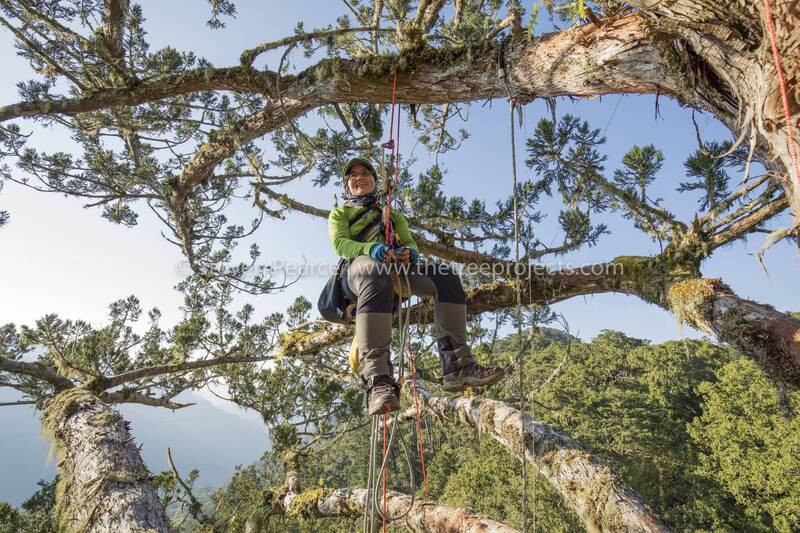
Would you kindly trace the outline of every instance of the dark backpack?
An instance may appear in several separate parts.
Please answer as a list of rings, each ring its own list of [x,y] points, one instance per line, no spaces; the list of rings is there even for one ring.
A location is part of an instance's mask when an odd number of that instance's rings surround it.
[[[330,277],[323,288],[318,300],[317,308],[324,320],[335,323],[348,324],[353,321],[353,313],[348,313],[348,307],[354,305],[354,298],[343,286],[342,282],[346,274],[346,269],[349,264],[348,260],[342,259],[338,262],[336,273]],[[353,240],[361,241],[376,224],[384,225],[379,215],[375,222],[366,226]],[[368,208],[361,212],[348,222],[351,227],[374,209]]]

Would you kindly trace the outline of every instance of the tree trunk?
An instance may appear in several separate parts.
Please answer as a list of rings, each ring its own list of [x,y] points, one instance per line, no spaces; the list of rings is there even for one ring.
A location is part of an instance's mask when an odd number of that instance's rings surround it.
[[[629,3],[646,10],[644,16],[650,18],[654,45],[658,47],[682,102],[710,111],[729,127],[735,136],[750,134],[758,153],[766,167],[779,173],[777,180],[784,189],[792,211],[796,226],[800,221],[800,176],[790,154],[786,121],[780,95],[779,80],[772,55],[763,2],[720,2],[716,0],[633,0]],[[768,0],[772,6],[777,48],[788,87],[789,126],[796,142],[800,141],[800,24],[798,2],[787,0]]]
[[[438,417],[450,422],[465,423],[489,435],[508,449],[511,453],[520,458],[524,457],[558,492],[569,507],[573,509],[590,532],[666,532],[671,531],[631,489],[622,484],[608,468],[596,462],[591,455],[572,438],[534,420],[528,416],[524,416],[525,434],[525,450],[521,446],[520,431],[523,418],[518,410],[502,402],[477,398],[432,396],[425,393],[425,408]]]
[[[156,491],[150,482],[150,474],[129,431],[128,424],[117,412],[84,389],[72,388],[58,394],[47,403],[42,419],[45,432],[53,439],[58,455],[58,476],[55,512],[59,529],[68,532],[87,532],[140,533],[145,531],[170,532],[169,521]]]

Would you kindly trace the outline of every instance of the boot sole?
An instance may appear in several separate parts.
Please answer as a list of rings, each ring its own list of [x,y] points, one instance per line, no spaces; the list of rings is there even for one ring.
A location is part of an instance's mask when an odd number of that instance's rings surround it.
[[[367,413],[371,416],[388,414],[388,413],[399,410],[400,406],[399,398],[392,398],[383,404],[375,410],[369,409]]]
[[[506,374],[504,370],[491,376],[482,379],[471,376],[461,377],[457,377],[451,380],[443,381],[444,390],[448,392],[462,392],[468,387],[488,387],[495,384],[504,378]]]

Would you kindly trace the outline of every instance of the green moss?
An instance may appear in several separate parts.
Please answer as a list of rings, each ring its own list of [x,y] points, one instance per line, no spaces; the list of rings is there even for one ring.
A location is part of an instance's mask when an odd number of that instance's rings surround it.
[[[281,349],[281,355],[286,356],[294,355],[298,353],[301,344],[305,341],[315,336],[315,332],[299,331],[291,331],[284,334],[281,339],[282,348]]]
[[[118,412],[112,410],[108,410],[100,413],[93,414],[89,419],[91,424],[96,427],[105,427],[113,425],[121,421],[122,419]]]
[[[708,322],[712,311],[714,297],[721,282],[718,278],[705,279],[701,278],[680,281],[671,285],[668,292],[668,300],[669,306],[680,322],[695,326],[699,326]]]
[[[63,391],[57,394],[46,403],[42,418],[43,431],[45,435],[52,439],[56,439],[57,435],[57,428],[59,423],[73,415],[80,409],[81,405],[98,401],[96,397],[90,392],[84,388],[74,387]]]
[[[667,278],[663,262],[658,258],[639,256],[619,256],[610,263],[609,275],[614,281],[616,286],[626,292],[625,289],[630,290],[647,301],[658,304],[662,302],[664,297]]]
[[[288,516],[312,516],[316,513],[318,502],[328,496],[332,492],[328,489],[320,488],[315,488],[303,492],[295,497],[292,501],[292,505]]]
[[[362,58],[354,59],[333,58],[321,61],[309,70],[304,76],[309,84],[319,81],[349,79],[356,77],[384,81],[396,70],[401,73],[412,74],[418,65],[435,66],[445,66],[451,69],[455,67],[469,68],[480,54],[493,59],[490,45],[483,43],[465,46],[436,48],[409,41],[406,46],[402,46],[401,52],[396,55],[370,55]]]

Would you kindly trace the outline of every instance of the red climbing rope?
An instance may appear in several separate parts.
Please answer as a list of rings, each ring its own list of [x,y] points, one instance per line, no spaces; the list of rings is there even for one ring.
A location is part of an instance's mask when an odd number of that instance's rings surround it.
[[[772,55],[779,83],[779,87],[786,126],[786,130],[790,154],[799,188],[800,186],[800,165],[792,127],[787,84],[783,70],[781,58],[777,46],[777,41],[770,0],[763,0],[765,11],[765,15],[770,41]]]
[[[383,501],[382,506],[383,511],[382,516],[382,532],[386,533],[387,521],[386,516],[388,516],[387,509],[387,492],[386,471],[384,467],[382,474]],[[388,451],[387,446],[387,416],[385,413],[383,416],[383,464],[385,464]]]
[[[397,164],[399,157],[394,139],[395,110],[397,79],[397,73],[395,69],[394,75],[392,93],[392,101],[390,115],[389,140],[381,146],[384,151],[388,148],[390,151],[390,174],[396,174]],[[393,184],[392,175],[386,176],[387,188],[386,212],[384,221],[385,225],[385,244],[391,246],[393,243],[393,236],[391,230],[391,208]],[[399,139],[400,119],[399,121],[400,110],[398,105],[397,116],[397,132],[398,140],[397,145],[399,145]]]

